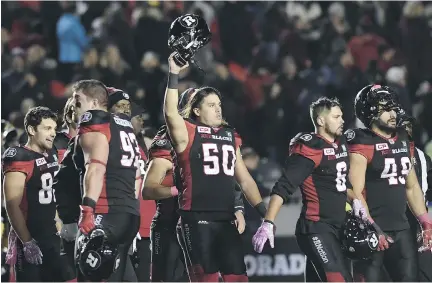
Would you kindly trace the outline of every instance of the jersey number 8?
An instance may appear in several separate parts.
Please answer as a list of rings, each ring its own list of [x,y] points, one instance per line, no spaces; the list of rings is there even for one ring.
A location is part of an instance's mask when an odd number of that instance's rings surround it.
[[[207,175],[218,175],[220,172],[220,156],[216,155],[219,152],[217,144],[211,143],[202,144],[203,153],[204,157],[202,161],[211,163],[211,165],[204,165],[204,173]],[[234,172],[236,157],[235,148],[231,145],[222,145],[222,167],[224,174],[230,176],[234,176]]]
[[[53,184],[53,178],[51,173],[45,173],[41,175],[41,181],[42,189],[39,190],[39,200],[40,204],[50,204],[54,199],[54,202],[56,202],[55,195],[55,189],[52,188]]]
[[[136,138],[135,134],[131,133],[127,133],[123,131],[120,131],[120,138],[123,151],[128,154],[123,154],[122,157],[121,161],[121,165],[125,167],[130,167],[133,165],[138,168],[139,164],[140,156],[140,150]]]

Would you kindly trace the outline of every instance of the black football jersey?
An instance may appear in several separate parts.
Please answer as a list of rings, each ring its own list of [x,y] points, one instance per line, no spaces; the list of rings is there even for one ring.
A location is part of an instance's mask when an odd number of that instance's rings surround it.
[[[290,155],[299,155],[313,161],[314,167],[308,177],[306,177],[300,186],[303,205],[300,218],[315,222],[323,222],[339,227],[343,225],[346,215],[345,210],[345,206],[347,198],[347,188],[351,188],[347,175],[349,171],[349,163],[348,148],[344,136],[334,142],[330,142],[316,133],[300,133],[290,141]]]
[[[364,193],[369,209],[371,216],[378,225],[385,231],[397,231],[405,229],[409,227],[405,213],[407,199],[406,194],[406,178],[412,166],[411,161],[414,145],[405,130],[400,130],[394,138],[388,139],[379,135],[368,129],[355,129],[346,131],[345,135],[349,146],[350,153],[355,153],[363,155],[367,160],[368,163],[366,172]]]
[[[57,151],[58,154],[58,158],[60,162],[63,160],[63,157],[68,147],[69,142],[71,138],[71,137],[68,133],[62,132],[58,132],[54,140],[54,146]]]
[[[235,176],[236,150],[241,144],[241,139],[232,127],[222,126],[218,128],[210,127],[191,120],[184,120],[189,136],[189,141],[185,150],[180,153],[176,153],[175,183],[179,191],[179,211],[212,212],[208,217],[231,219],[234,214],[234,194],[236,183]]]
[[[55,234],[57,231],[55,224],[56,204],[55,194],[53,189],[54,179],[59,169],[58,159],[55,148],[44,154],[38,153],[24,146],[12,147],[6,150],[3,156],[3,175],[9,172],[23,172],[26,176],[25,185],[23,198],[20,207],[26,219],[27,227],[32,237],[38,240],[44,235]]]
[[[109,152],[105,177],[101,194],[97,202],[95,213],[126,212],[139,215],[139,202],[135,194],[135,189],[136,171],[139,165],[140,155],[140,149],[129,118],[125,115],[118,115],[99,110],[91,110],[83,114],[81,118],[75,143],[75,147],[73,159],[76,167],[80,172],[82,189],[85,170],[84,158],[82,149],[79,144],[79,139],[81,135],[91,132],[98,132],[105,135],[109,143]]]
[[[152,143],[149,149],[149,161],[155,158],[162,158],[166,159],[171,162],[173,162],[173,158],[174,151],[168,136],[167,131],[166,124],[160,128],[152,142]],[[179,217],[177,213],[178,205],[178,201],[177,197],[174,197],[156,201],[156,212],[154,216],[153,221],[168,221],[174,223],[176,223]],[[171,170],[167,172],[165,177],[161,184],[165,186],[170,187],[174,185],[173,175],[173,171]]]
[[[82,195],[80,181],[80,176],[79,172],[75,167],[73,160],[73,154],[75,147],[75,139],[71,139],[66,149],[63,154],[63,158],[60,163],[60,170],[56,177],[55,190],[55,194],[57,202],[57,211],[60,218],[64,224],[74,223],[78,222],[80,212],[79,207],[82,201]]]

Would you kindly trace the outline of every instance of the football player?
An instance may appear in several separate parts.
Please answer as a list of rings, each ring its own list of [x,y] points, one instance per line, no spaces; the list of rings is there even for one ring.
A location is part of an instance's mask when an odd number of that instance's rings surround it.
[[[150,163],[143,189],[143,197],[147,199],[155,199],[157,204],[157,211],[153,219],[151,228],[152,242],[152,282],[184,281],[187,277],[183,257],[176,234],[176,230],[179,217],[176,211],[178,207],[177,197],[178,191],[173,182],[173,166],[172,161],[174,152],[168,135],[166,126],[164,125],[159,130],[153,141],[149,151],[149,159]],[[241,190],[236,190],[235,215],[239,233],[242,234],[245,228],[244,207]],[[180,95],[179,106],[180,110],[188,103],[187,102],[195,93],[195,89],[188,89]]]
[[[306,282],[348,282],[353,280],[342,249],[341,229],[345,221],[345,212],[347,196],[347,188],[352,188],[347,177],[349,165],[348,149],[343,134],[343,115],[339,101],[327,98],[321,98],[311,104],[310,113],[315,129],[314,133],[300,133],[290,141],[290,154],[287,159],[283,174],[273,188],[270,202],[265,219],[253,238],[254,249],[260,253],[268,239],[272,249],[274,246],[274,234],[275,228],[274,221],[282,205],[299,186],[303,197],[303,207],[296,228],[296,236],[298,244],[303,253],[307,256],[305,278]]]
[[[129,257],[125,274],[126,278],[122,278],[126,281],[133,282],[137,280],[140,282],[149,282],[150,278],[150,265],[151,261],[150,248],[150,228],[151,220],[156,210],[155,202],[143,200],[141,196],[137,195],[140,201],[140,226],[139,231],[134,241],[133,246],[129,253],[136,252],[140,261],[134,270]],[[108,103],[108,107],[111,112],[118,115],[123,115],[129,119],[131,119],[132,111],[130,96],[122,90],[109,87],[108,90],[109,96]],[[145,145],[142,140],[137,140],[140,151],[140,156],[139,165],[142,181],[145,174],[145,164],[147,160]],[[136,135],[138,134],[136,125],[134,131]],[[136,279],[132,278],[136,275]],[[137,249],[134,252],[133,249]]]
[[[208,281],[216,282],[220,271],[225,282],[235,281],[240,282],[247,280],[246,269],[241,237],[234,222],[234,191],[237,181],[250,203],[260,211],[263,217],[265,213],[265,207],[255,182],[249,173],[243,161],[240,153],[241,139],[234,129],[223,121],[221,106],[221,96],[218,90],[210,87],[200,88],[188,103],[182,116],[178,111],[178,73],[189,65],[179,67],[173,58],[176,52],[169,57],[169,75],[164,104],[164,116],[176,156],[176,186],[179,191],[179,208],[181,231],[180,235],[187,244],[182,248],[187,262],[188,273],[191,281]]]
[[[104,84],[96,80],[83,80],[76,83],[73,87],[73,93],[76,114],[80,117],[73,158],[75,164],[81,175],[81,185],[83,193],[82,205],[80,207],[81,212],[78,225],[81,233],[88,235],[97,225],[103,227],[108,241],[112,244],[118,245],[119,257],[109,281],[121,281],[124,275],[129,248],[138,231],[140,219],[139,204],[137,196],[141,183],[141,173],[138,167],[140,153],[132,125],[129,119],[112,114],[107,111],[108,103],[108,91]],[[89,265],[89,271],[94,268],[95,262],[93,258],[79,261]],[[87,269],[80,266],[80,270]]]
[[[431,158],[420,149],[416,147],[412,161],[413,162],[413,166],[419,181],[421,181],[421,187],[424,195],[425,201],[427,201],[428,191],[430,188],[428,182],[428,176],[432,174],[431,170],[432,166]],[[428,252],[417,252],[418,259],[419,281],[422,282],[432,282],[432,253]],[[408,206],[406,212],[413,238],[417,240],[417,235],[422,232],[421,227],[419,227],[419,223],[409,207]],[[398,118],[398,125],[406,130],[410,137],[412,138],[413,132],[412,134],[415,119],[406,115],[401,115]]]
[[[354,275],[356,280],[379,281],[383,264],[393,281],[418,281],[417,262],[415,242],[409,229],[409,224],[405,214],[407,201],[414,214],[421,224],[424,230],[423,234],[424,246],[430,248],[432,241],[432,222],[427,214],[421,189],[417,180],[416,174],[412,167],[411,158],[414,152],[414,145],[405,130],[397,128],[397,114],[400,110],[397,95],[392,89],[381,85],[368,85],[359,91],[355,99],[355,108],[356,116],[367,128],[361,129],[348,130],[345,134],[349,146],[351,167],[349,176],[353,186],[353,192],[356,198],[360,200],[365,209],[365,215],[361,215],[371,223],[379,236],[378,252],[373,255],[371,260],[354,262]],[[352,207],[356,212],[356,202]]]
[[[53,190],[54,177],[59,168],[57,153],[53,146],[54,139],[56,135],[57,117],[55,113],[46,107],[37,107],[29,110],[25,117],[24,125],[28,136],[28,142],[23,146],[12,147],[6,150],[3,157],[3,171],[4,179],[3,186],[6,209],[12,228],[9,238],[9,249],[7,259],[8,263],[15,266],[16,278],[18,282],[38,281],[42,282],[63,281],[73,280],[73,272],[68,272],[69,266],[64,258],[60,256],[60,240],[56,234],[55,215],[56,211],[55,196]]]
[[[74,255],[75,239],[77,235],[78,229],[77,225],[80,211],[79,206],[81,202],[81,195],[79,179],[79,174],[73,163],[72,156],[74,144],[74,138],[77,133],[76,115],[75,115],[73,98],[69,98],[64,108],[63,115],[63,120],[66,126],[66,131],[58,132],[54,141],[54,145],[58,152],[60,163],[60,170],[56,176],[55,193],[58,215],[62,222],[62,226],[60,231],[60,235],[62,242],[62,252],[67,258],[71,266],[75,266],[75,259]]]

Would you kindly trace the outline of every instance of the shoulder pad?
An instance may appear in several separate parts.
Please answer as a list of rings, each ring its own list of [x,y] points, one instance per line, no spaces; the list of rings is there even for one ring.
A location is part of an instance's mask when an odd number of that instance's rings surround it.
[[[20,161],[30,161],[34,159],[34,158],[28,151],[23,148],[19,146],[14,146],[16,147],[11,147],[7,149],[4,153],[2,157],[3,162],[6,164],[11,162]]]
[[[156,138],[156,136],[152,143],[149,150],[152,151],[163,150],[167,150],[171,151],[172,147],[172,146],[169,140],[165,137],[161,138]]]
[[[79,126],[88,126],[109,123],[111,118],[111,114],[108,112],[100,110],[90,110],[86,112],[80,117]]]
[[[295,136],[290,142],[290,148],[297,144],[303,144],[313,149],[322,149],[325,145],[325,141],[317,136],[316,133],[311,133],[301,132]]]
[[[349,144],[363,144],[367,145],[371,144],[375,144],[374,137],[374,136],[370,130],[362,128],[358,128],[356,129],[351,129],[347,130],[344,134],[346,141]]]

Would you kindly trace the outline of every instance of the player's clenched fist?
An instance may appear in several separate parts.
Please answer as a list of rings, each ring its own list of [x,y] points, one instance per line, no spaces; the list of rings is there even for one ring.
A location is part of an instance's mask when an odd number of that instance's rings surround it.
[[[261,253],[266,242],[269,241],[271,248],[274,248],[274,225],[271,221],[265,220],[264,220],[252,239],[253,246],[255,251],[259,253]]]
[[[432,251],[432,221],[428,215],[427,213],[424,214],[418,217],[419,222],[421,223],[422,229],[423,246],[421,247],[421,251]]]
[[[91,231],[95,228],[95,221],[94,212],[93,208],[92,208],[88,206],[80,205],[81,214],[79,219],[78,226],[81,232],[87,235]]]

